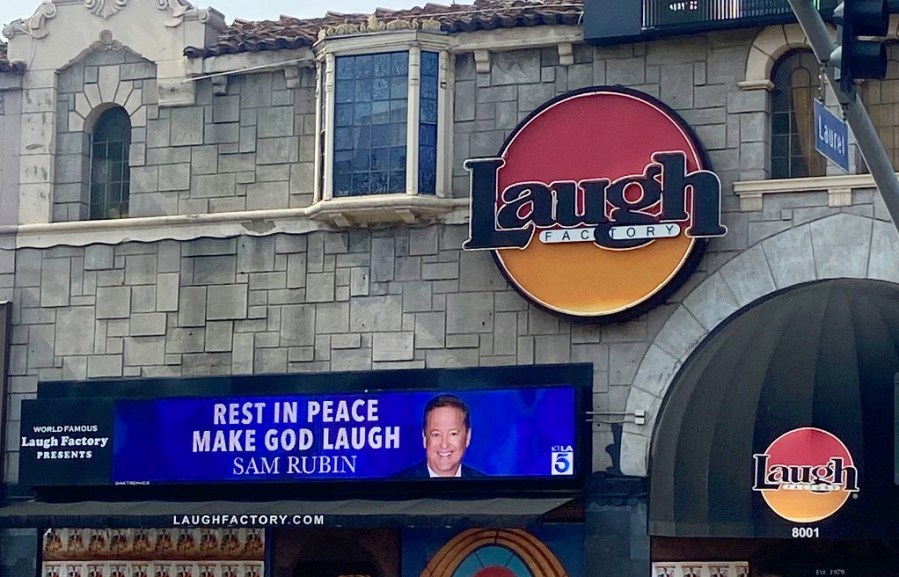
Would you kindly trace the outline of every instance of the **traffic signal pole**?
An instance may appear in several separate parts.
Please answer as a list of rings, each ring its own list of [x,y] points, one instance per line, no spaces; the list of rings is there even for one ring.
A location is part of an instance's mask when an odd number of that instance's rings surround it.
[[[834,80],[832,67],[827,66],[826,77],[844,110],[847,122],[851,128],[860,151],[881,194],[895,227],[899,230],[899,180],[867,112],[856,91],[848,94],[841,90],[839,82]],[[810,0],[788,0],[800,24],[819,63],[827,64],[835,47],[832,41],[822,18]]]

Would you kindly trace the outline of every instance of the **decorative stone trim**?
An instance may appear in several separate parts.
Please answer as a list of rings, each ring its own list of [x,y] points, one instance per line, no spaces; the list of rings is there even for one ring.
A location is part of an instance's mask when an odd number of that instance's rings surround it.
[[[344,23],[334,26],[323,27],[319,30],[318,37],[319,41],[332,36],[344,36],[396,31],[418,31],[441,32],[441,24],[432,18],[422,19],[396,19],[388,21],[380,20],[373,13],[369,18],[367,23],[356,24],[352,23]]]
[[[47,0],[42,3],[31,17],[26,20],[18,19],[3,28],[3,35],[9,39],[13,38],[17,34],[25,34],[35,39],[40,39],[48,36],[48,32],[44,27],[45,21],[52,19],[57,15],[57,8],[51,1]]]
[[[453,54],[467,54],[479,50],[484,50],[489,63],[489,52],[495,52],[533,48],[554,47],[563,44],[575,45],[583,42],[582,31],[576,26],[555,25],[523,28],[516,28],[460,33],[451,36],[442,34],[436,35],[445,45],[444,49]],[[313,50],[307,47],[293,49],[218,55],[213,58],[190,58],[185,63],[190,77],[221,73],[239,73],[272,69],[286,69],[293,66],[311,65],[315,58]],[[352,43],[353,37],[341,38],[329,37],[325,43],[318,42],[314,48],[319,54],[333,50],[332,46],[338,43],[341,54],[345,50],[344,43]],[[376,41],[382,40],[376,34],[356,38],[352,50],[358,45],[371,51],[377,49]],[[400,32],[379,35],[389,40]]]
[[[776,61],[789,50],[799,48],[809,48],[806,38],[798,24],[770,26],[761,30],[754,40],[747,58],[744,80],[737,85],[744,90],[772,89],[773,85],[770,81],[771,72]]]
[[[211,78],[212,91],[215,96],[224,96],[228,94],[228,75],[219,75]]]
[[[147,110],[143,103],[143,89],[135,89],[131,81],[120,81],[118,77],[118,68],[109,67],[109,76],[104,76],[98,84],[86,84],[84,92],[75,95],[75,110],[69,112],[69,131],[75,132],[84,130],[86,121],[92,113],[105,104],[117,104],[127,111],[131,119],[132,127],[146,126],[147,118]]]
[[[769,80],[763,80],[759,81],[755,80],[750,80],[748,81],[742,81],[738,82],[738,87],[744,90],[764,90],[769,91],[774,88],[774,83]]]
[[[852,189],[871,189],[876,187],[873,177],[867,173],[858,175],[832,176],[735,182],[734,191],[740,200],[740,210],[744,212],[762,211],[763,197],[770,194],[826,191],[828,195],[828,205],[832,207],[848,206],[852,204]]]
[[[83,4],[91,13],[100,17],[106,19],[114,15],[127,6],[128,0],[84,0]]]
[[[770,78],[771,72],[776,61],[789,50],[799,48],[810,48],[807,39],[798,24],[770,26],[760,31],[754,40],[749,52],[746,63],[744,80],[737,83],[742,90],[769,90],[773,88]],[[899,15],[891,14],[887,38],[894,39],[899,38]],[[832,36],[836,33],[834,28],[828,25],[828,29]]]
[[[311,219],[325,222],[340,228],[360,227],[399,224],[420,224],[436,220],[457,210],[468,210],[469,199],[443,198],[428,196],[395,194],[393,195],[376,195],[361,197],[334,198],[318,202],[307,208],[307,214]]]
[[[533,27],[508,28],[485,31],[461,32],[450,36],[450,51],[454,53],[467,53],[480,49],[489,50],[493,52],[533,48],[552,47],[566,43],[574,45],[583,43],[583,32],[580,27],[563,25],[549,25]]]
[[[156,0],[158,10],[163,11],[169,11],[171,14],[171,20],[165,24],[170,27],[176,27],[182,23],[185,16],[189,11],[195,9],[192,5],[184,0]]]
[[[666,395],[677,372],[706,337],[735,313],[773,292],[803,283],[836,278],[863,278],[899,283],[899,236],[892,223],[845,213],[840,213],[794,227],[765,239],[737,256],[708,277],[688,294],[659,331],[637,369],[626,404],[626,411],[646,410],[646,424],[624,423],[621,441],[621,471],[627,475],[644,476],[648,474],[652,436]]]
[[[567,42],[563,42],[558,44],[558,49],[559,61],[560,65],[565,66],[569,66],[574,64],[573,48],[572,44]]]
[[[490,50],[474,50],[473,54],[477,73],[489,73],[491,68],[490,55]]]
[[[416,224],[439,219],[456,224],[465,223],[468,213],[468,199],[426,199],[401,195],[406,202],[391,202],[387,199],[375,199],[383,202],[355,203],[347,206],[339,200],[322,203],[305,208],[246,211],[223,213],[79,221],[0,226],[0,242],[14,239],[16,248],[47,248],[57,246],[86,246],[92,244],[119,244],[126,241],[153,242],[164,240],[191,240],[203,237],[225,238],[243,235],[260,236],[283,233],[300,234],[329,229],[331,224],[357,222],[367,225],[404,223]]]

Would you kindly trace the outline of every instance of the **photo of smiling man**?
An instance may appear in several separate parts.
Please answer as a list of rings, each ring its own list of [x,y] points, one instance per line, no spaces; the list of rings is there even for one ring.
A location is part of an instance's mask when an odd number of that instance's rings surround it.
[[[424,409],[422,428],[422,440],[426,459],[398,473],[393,478],[410,479],[439,478],[468,478],[485,477],[483,473],[462,463],[463,458],[471,440],[472,432],[468,407],[457,395],[441,394],[429,400]]]

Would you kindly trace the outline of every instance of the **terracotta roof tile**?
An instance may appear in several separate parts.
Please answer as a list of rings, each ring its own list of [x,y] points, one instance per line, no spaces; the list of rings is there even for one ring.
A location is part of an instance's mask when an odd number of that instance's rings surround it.
[[[20,62],[10,62],[8,59],[7,44],[1,41],[0,42],[0,73],[7,72],[13,72],[20,73],[24,71],[25,67],[24,63]]]
[[[203,57],[228,54],[297,48],[311,45],[318,39],[320,31],[324,30],[329,34],[359,34],[359,26],[368,27],[374,18],[376,29],[405,29],[410,23],[420,27],[438,29],[448,33],[556,24],[579,25],[583,9],[583,0],[475,0],[474,4],[461,4],[443,5],[429,3],[423,6],[402,10],[376,9],[373,14],[344,14],[329,12],[322,18],[301,19],[285,16],[276,21],[251,21],[237,20],[220,35],[217,43],[208,48],[191,47],[184,50],[187,57]]]

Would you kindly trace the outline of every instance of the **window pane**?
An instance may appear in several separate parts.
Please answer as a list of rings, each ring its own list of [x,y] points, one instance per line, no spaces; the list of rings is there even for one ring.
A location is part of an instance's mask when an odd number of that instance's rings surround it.
[[[375,77],[380,78],[390,76],[391,72],[391,54],[387,53],[385,54],[378,54],[373,56],[373,68]]]
[[[371,170],[376,171],[386,171],[389,167],[389,153],[390,149],[386,148],[374,148],[371,153]]]
[[[371,175],[371,193],[376,194],[386,193],[390,192],[388,185],[388,172],[373,172]]]
[[[373,98],[373,79],[369,78],[355,81],[355,100],[358,102],[370,102]]]
[[[349,104],[337,104],[335,107],[335,126],[340,127],[345,127],[352,126],[353,118],[353,105]]]
[[[337,81],[335,89],[335,103],[349,103],[353,102],[353,85],[352,81]]]
[[[353,172],[368,172],[371,166],[370,153],[366,150],[362,151],[358,151],[352,162],[352,168]]]
[[[785,157],[789,155],[789,136],[784,134],[775,135],[772,140],[772,148],[771,152],[773,158]]]
[[[390,96],[390,81],[385,77],[380,77],[373,79],[372,90],[372,100],[379,101],[389,100]]]
[[[348,196],[350,193],[351,176],[349,172],[340,172],[335,174],[334,181],[334,196]]]
[[[779,158],[772,158],[772,175],[777,174],[787,174],[789,171],[789,159],[785,157]]]
[[[385,124],[390,121],[390,103],[386,101],[382,102],[374,102],[371,104],[372,116],[372,124]]]
[[[355,105],[353,121],[355,126],[371,124],[372,108],[371,104],[368,102],[357,102]]]
[[[338,80],[353,79],[354,77],[354,59],[351,57],[341,57],[336,59],[336,75]]]
[[[408,92],[408,80],[406,76],[401,77],[393,77],[391,80],[391,88],[390,95],[391,99],[406,99]]]
[[[366,195],[370,193],[369,173],[354,173],[352,177],[352,182],[351,195]]]
[[[436,146],[436,125],[422,124],[419,129],[419,144],[422,146]]]
[[[107,143],[107,153],[109,158],[122,158],[122,154],[124,149],[124,143],[119,141],[112,141],[112,140]]]
[[[356,79],[369,78],[373,76],[373,55],[364,55],[356,57]]]
[[[407,119],[407,103],[404,96],[402,99],[390,101],[390,122],[397,123],[405,123]]]
[[[420,146],[419,159],[419,192],[422,194],[434,194],[436,191],[436,147],[430,146]]]
[[[373,147],[379,147],[388,146],[389,142],[390,126],[386,124],[380,124],[371,126],[371,143]]]
[[[391,76],[408,76],[408,52],[398,52],[391,55]]]
[[[776,135],[781,135],[788,134],[790,129],[790,115],[787,113],[778,113],[772,115],[772,132]]]
[[[389,125],[390,129],[388,144],[392,146],[405,146],[407,133],[406,128],[406,123],[394,123]]]
[[[406,186],[406,174],[404,169],[403,171],[391,172],[389,178],[389,192],[401,192],[405,190]]]
[[[437,124],[437,103],[436,99],[426,99],[422,96],[420,112],[420,122],[427,124]]]
[[[354,148],[353,135],[353,128],[349,127],[350,128],[335,128],[335,150],[351,150]]]
[[[421,90],[421,97],[424,99],[431,99],[436,100],[437,96],[437,76],[429,78],[427,77],[422,77]]]
[[[390,148],[389,156],[389,168],[394,171],[405,170],[406,166],[406,151],[404,146]]]
[[[423,51],[421,54],[421,73],[422,77],[437,77],[438,75],[439,56],[437,52]]]

